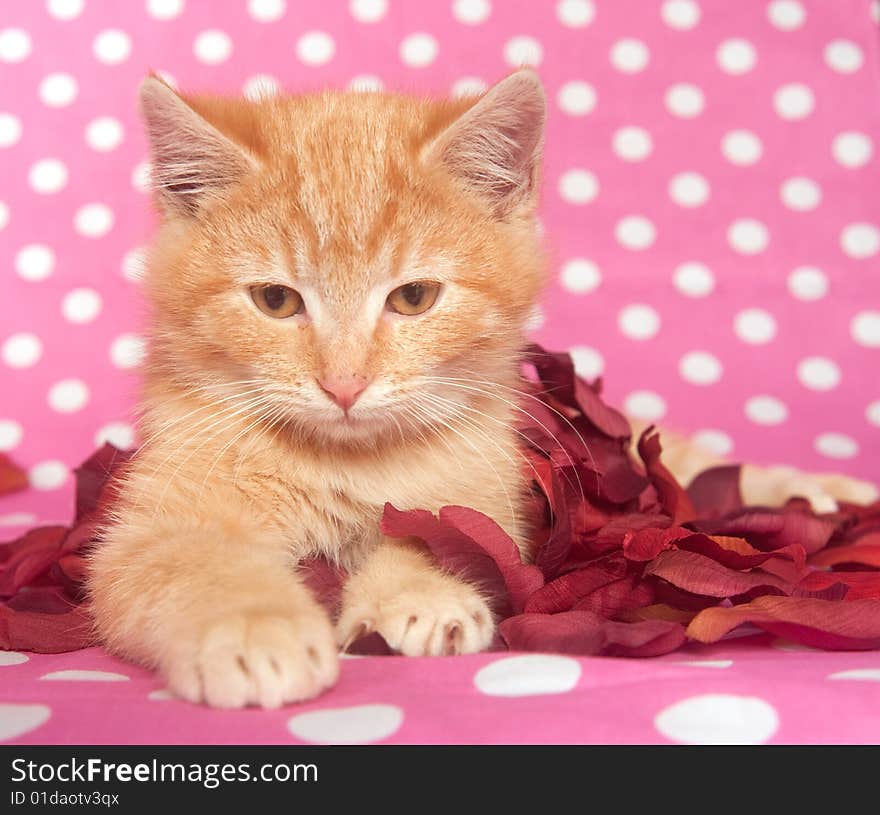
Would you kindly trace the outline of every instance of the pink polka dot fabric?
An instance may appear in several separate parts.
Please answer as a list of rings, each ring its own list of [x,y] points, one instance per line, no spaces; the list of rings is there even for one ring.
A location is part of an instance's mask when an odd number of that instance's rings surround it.
[[[880,732],[880,709],[877,704],[880,661],[875,653],[825,653],[794,647],[761,634],[647,660],[587,658],[537,654],[488,654],[449,658],[372,657],[344,659],[339,684],[317,700],[272,711],[251,710],[218,712],[171,698],[154,675],[111,658],[97,649],[53,656],[0,653],[0,743],[39,744],[165,744],[478,743],[688,744],[877,743]]]
[[[712,450],[746,460],[839,470],[880,482],[880,203],[876,183],[880,86],[877,26],[880,4],[866,0],[538,0],[524,4],[494,0],[228,0],[38,0],[4,4],[0,22],[0,447],[28,469],[33,490],[0,500],[0,538],[10,538],[27,525],[70,517],[71,469],[103,440],[131,445],[143,322],[139,285],[143,248],[154,227],[146,191],[149,166],[135,104],[137,85],[150,69],[185,89],[257,95],[331,87],[463,94],[480,90],[519,64],[536,64],[547,89],[549,109],[542,218],[551,260],[549,287],[531,328],[547,347],[571,349],[584,376],[604,376],[607,394],[635,416],[693,432]],[[321,741],[330,732],[353,741],[869,741],[877,738],[876,682],[880,665],[874,655],[794,653],[729,643],[692,655],[726,665],[684,665],[682,653],[648,663],[592,659],[510,668],[498,655],[439,661],[347,660],[340,687],[312,706],[275,713],[215,714],[149,696],[157,680],[96,651],[18,661],[1,653],[0,738],[26,741]],[[536,683],[541,693],[525,698],[481,689],[480,675],[491,689]],[[101,676],[45,678],[58,671],[99,671],[123,675],[96,685]]]

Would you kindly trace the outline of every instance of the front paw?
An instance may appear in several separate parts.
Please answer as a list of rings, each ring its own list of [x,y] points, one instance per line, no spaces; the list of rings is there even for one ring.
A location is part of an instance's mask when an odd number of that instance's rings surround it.
[[[239,708],[249,705],[275,709],[283,704],[313,698],[336,682],[339,670],[337,653],[329,619],[322,612],[315,611],[291,616],[261,612],[237,613],[219,619],[194,635],[183,637],[161,666],[171,691],[192,702],[222,708]]]
[[[365,586],[352,585],[345,592],[342,612],[337,627],[337,640],[343,649],[361,636],[373,632],[380,633],[391,649],[408,656],[435,656],[474,653],[488,648],[493,636],[494,626],[492,613],[487,603],[473,587],[450,576],[438,573],[429,577],[422,575],[415,586],[402,586],[397,590],[392,586],[382,586],[380,592],[371,591]]]

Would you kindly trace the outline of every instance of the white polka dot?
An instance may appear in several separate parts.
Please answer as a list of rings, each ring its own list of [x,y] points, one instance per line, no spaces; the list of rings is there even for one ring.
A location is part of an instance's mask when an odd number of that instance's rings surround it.
[[[10,451],[19,445],[24,435],[23,428],[18,422],[11,420],[4,419],[0,421],[0,451]]]
[[[126,450],[130,449],[134,446],[135,438],[134,430],[131,425],[123,422],[112,422],[101,428],[95,435],[94,440],[96,446],[100,447],[108,442],[120,449]]]
[[[562,198],[569,203],[576,204],[584,204],[590,202],[597,196],[599,189],[599,184],[594,174],[586,170],[580,169],[567,170],[560,178],[559,185],[559,192]]]
[[[76,412],[86,406],[89,399],[89,390],[85,383],[77,379],[66,379],[58,382],[51,387],[48,393],[48,401],[51,408],[57,412],[66,413]]]
[[[133,168],[131,178],[132,187],[137,191],[141,193],[145,193],[150,191],[152,182],[151,175],[152,170],[150,162],[145,160],[140,162]]]
[[[51,710],[48,706],[39,704],[24,704],[0,703],[0,742],[15,739],[38,728],[48,721],[51,715]]]
[[[873,154],[873,143],[870,137],[864,133],[853,131],[847,131],[837,134],[832,143],[832,154],[837,162],[846,168],[857,168],[862,166],[870,160]]]
[[[94,203],[82,207],[75,213],[74,225],[77,232],[83,236],[97,238],[103,236],[113,227],[114,217],[112,210],[104,204]]]
[[[93,149],[102,152],[111,151],[122,143],[124,136],[123,126],[116,118],[106,116],[95,119],[87,126],[85,134],[86,143]]]
[[[653,307],[643,304],[630,304],[621,310],[618,317],[618,326],[621,332],[630,339],[639,340],[644,340],[652,338],[659,332],[661,324],[660,316]]]
[[[30,54],[32,45],[30,36],[25,30],[18,28],[7,28],[0,31],[0,62],[15,63],[25,60]]]
[[[125,278],[132,282],[140,282],[144,275],[146,267],[146,259],[147,255],[145,247],[138,247],[127,252],[122,261],[122,273]]]
[[[123,334],[114,340],[110,348],[110,356],[113,363],[116,367],[123,369],[135,368],[141,364],[145,355],[145,346],[143,338],[132,334]]]
[[[593,291],[600,285],[602,278],[601,273],[597,265],[590,260],[577,258],[566,262],[562,268],[560,277],[563,288],[572,293],[579,294],[585,294]]]
[[[779,116],[786,120],[795,120],[804,118],[812,112],[814,107],[814,97],[810,88],[802,83],[792,83],[780,87],[775,93],[773,99],[774,108]]]
[[[360,22],[365,23],[371,23],[378,22],[387,14],[388,4],[387,0],[351,0],[349,7],[351,15]]]
[[[16,255],[15,264],[18,275],[23,279],[33,282],[44,280],[52,274],[55,264],[55,255],[49,247],[38,244],[32,244],[22,248]]]
[[[880,230],[874,224],[864,223],[855,223],[847,225],[842,231],[840,239],[842,250],[849,256],[855,259],[864,259],[877,254],[880,249]]]
[[[686,699],[664,708],[654,719],[654,725],[661,734],[672,741],[685,744],[734,745],[763,744],[775,734],[779,726],[779,718],[774,708],[764,700],[755,697],[727,694],[706,694]]]
[[[713,429],[704,429],[693,434],[692,439],[697,445],[710,453],[722,457],[730,455],[734,447],[734,442],[728,434],[722,431]]]
[[[474,677],[474,684],[478,691],[489,696],[508,697],[533,696],[568,693],[576,687],[581,675],[581,666],[577,660],[567,656],[543,654],[531,654],[500,658],[478,670]]]
[[[700,174],[693,172],[684,172],[673,177],[669,185],[669,194],[673,201],[681,206],[690,208],[703,205],[709,199],[710,188],[707,180]]]
[[[788,31],[799,28],[803,23],[806,17],[806,14],[801,3],[794,0],[775,0],[769,4],[767,11],[768,17],[773,25],[781,30]]]
[[[864,311],[855,315],[850,324],[850,330],[852,338],[859,344],[868,347],[880,347],[880,311]]]
[[[765,344],[769,342],[775,337],[777,330],[776,321],[770,313],[762,309],[752,308],[738,312],[734,319],[734,329],[736,334],[742,341],[752,344]]]
[[[828,676],[827,679],[832,680],[880,681],[880,668],[864,668],[860,669],[854,669],[837,672]]]
[[[857,456],[859,451],[859,446],[856,440],[847,435],[839,433],[828,432],[821,434],[815,439],[814,444],[815,450],[820,454],[826,457],[836,459],[848,459]]]
[[[775,425],[784,422],[788,416],[788,409],[786,405],[775,397],[763,395],[748,398],[745,404],[745,414],[753,423],[764,425]]]
[[[28,177],[31,188],[36,192],[42,194],[53,194],[63,189],[66,185],[68,178],[68,170],[64,163],[56,159],[42,159],[31,166]]]
[[[42,680],[53,681],[91,681],[106,682],[129,681],[129,677],[119,673],[96,670],[81,670],[70,669],[51,672],[38,677]]]
[[[11,666],[25,663],[29,661],[29,657],[25,654],[14,651],[0,651],[0,666]]]
[[[582,81],[569,81],[560,88],[557,98],[558,106],[566,113],[576,116],[588,115],[595,108],[597,97],[595,90],[590,84]]]
[[[39,361],[42,355],[42,343],[36,335],[28,333],[18,333],[12,335],[5,340],[0,351],[3,360],[9,367],[18,368],[26,368],[31,367]]]
[[[21,136],[22,130],[21,124],[19,119],[13,115],[8,113],[0,113],[0,148],[10,147],[18,142]]]
[[[780,190],[780,197],[786,207],[798,211],[809,211],[815,209],[821,201],[822,195],[821,189],[817,183],[811,179],[804,177],[793,177],[782,183]]]
[[[400,44],[400,58],[407,65],[411,67],[425,67],[433,63],[438,54],[439,47],[435,38],[429,34],[423,33],[417,33],[407,36]]]
[[[173,700],[177,698],[169,689],[161,688],[150,692],[147,698],[152,701],[166,701]]]
[[[880,400],[868,404],[865,413],[868,422],[876,426],[880,427]],[[0,439],[2,439],[2,433],[0,433]],[[0,449],[2,449],[1,445]]]
[[[50,460],[39,463],[30,469],[29,474],[29,483],[35,489],[42,491],[48,491],[56,489],[62,486],[67,480],[69,476],[68,468],[62,462],[55,460]]]
[[[667,413],[667,406],[665,400],[657,393],[646,390],[637,390],[630,393],[624,400],[624,410],[630,416],[638,420],[652,422],[660,419]]]
[[[595,17],[595,6],[593,0],[560,0],[557,5],[556,10],[559,21],[565,26],[573,28],[579,28],[589,25]]]
[[[484,22],[489,18],[491,11],[491,5],[489,0],[456,0],[453,4],[453,14],[456,20],[464,24],[471,25],[475,25]]]
[[[164,21],[173,19],[177,17],[182,13],[184,6],[184,0],[148,0],[147,5],[147,11],[148,15],[155,19]]]
[[[232,55],[233,45],[231,38],[223,31],[215,29],[200,32],[194,42],[194,53],[198,61],[211,65],[222,63]]]
[[[301,36],[297,42],[296,50],[298,58],[304,63],[311,66],[323,65],[331,61],[334,55],[336,46],[332,37],[324,31],[311,31]]]
[[[274,77],[267,74],[258,74],[250,77],[246,80],[243,86],[243,93],[246,98],[252,101],[258,101],[276,96],[280,91],[280,82]]]
[[[626,161],[634,162],[643,160],[649,156],[653,148],[652,139],[650,133],[642,128],[634,126],[629,126],[618,129],[613,135],[613,149],[616,155]]]
[[[661,9],[661,15],[665,24],[672,28],[680,30],[690,30],[698,24],[701,14],[699,4],[694,0],[666,0]]]
[[[252,19],[265,23],[274,22],[281,19],[285,15],[286,5],[285,0],[248,0],[248,12]]]
[[[362,744],[378,742],[391,736],[401,727],[404,718],[402,710],[397,705],[381,704],[371,704],[342,708],[325,708],[295,715],[288,720],[287,725],[289,732],[297,738],[305,742],[321,744]]]
[[[833,360],[823,357],[806,357],[799,362],[797,368],[797,376],[802,385],[810,389],[822,391],[834,389],[841,382],[841,372],[839,367]]]
[[[0,232],[8,225],[10,218],[10,211],[8,205],[4,202],[0,200]]]
[[[737,130],[726,133],[723,138],[721,148],[723,154],[727,160],[734,164],[743,166],[753,164],[759,160],[763,152],[762,144],[759,138],[752,132],[745,130]]]
[[[880,24],[880,0],[872,0],[870,10],[870,14],[872,21],[876,24]]]
[[[541,63],[543,56],[543,49],[540,43],[532,37],[526,36],[518,36],[509,40],[504,46],[504,58],[509,66],[514,67],[525,65],[537,66]]]
[[[699,262],[687,262],[678,266],[674,271],[673,282],[678,291],[685,296],[697,298],[706,296],[712,292],[715,286],[715,280],[711,269]]]
[[[379,92],[383,90],[384,85],[380,77],[372,75],[363,74],[353,77],[349,84],[349,89],[358,92]],[[470,92],[478,93],[481,91],[467,91]],[[455,93],[455,85],[452,92]]]
[[[769,242],[769,233],[766,226],[758,220],[746,218],[734,221],[728,229],[727,236],[731,248],[740,253],[749,255],[764,252]]]
[[[69,20],[74,19],[80,15],[84,7],[84,0],[48,0],[47,7],[50,15],[59,20]]]
[[[649,248],[654,242],[656,238],[656,229],[653,223],[645,217],[632,215],[622,218],[615,227],[615,236],[618,242],[626,248],[638,251]]]
[[[702,667],[722,669],[731,667],[733,664],[733,660],[692,660],[676,662],[675,664],[697,667]]]
[[[708,385],[713,384],[720,380],[723,370],[721,362],[713,354],[703,351],[691,351],[682,356],[679,362],[679,372],[682,378],[693,384],[702,385]]]
[[[93,43],[93,53],[100,62],[110,65],[120,64],[129,58],[131,50],[131,41],[128,35],[124,31],[117,29],[109,29],[98,34]]]
[[[574,363],[576,373],[580,376],[590,380],[602,375],[605,366],[604,359],[601,354],[597,349],[587,346],[580,345],[569,348],[569,352]]]
[[[721,69],[728,74],[739,75],[747,73],[753,69],[757,60],[757,53],[754,47],[748,40],[738,38],[723,41],[716,51],[716,58]]]
[[[66,295],[62,301],[62,313],[68,321],[79,324],[91,322],[97,317],[101,310],[102,302],[100,294],[93,289],[82,288],[73,290]]]
[[[76,99],[78,92],[78,85],[76,79],[68,73],[53,73],[46,76],[41,82],[39,88],[39,95],[42,102],[49,107],[61,107],[69,105]]]
[[[829,43],[824,50],[825,63],[832,69],[838,72],[847,74],[856,72],[861,68],[864,58],[862,50],[855,42],[839,39]]]
[[[528,316],[524,324],[524,329],[527,333],[539,330],[546,323],[546,316],[543,309],[539,304],[535,304],[530,311]]]
[[[16,512],[8,515],[0,516],[0,526],[34,526],[37,522],[37,516],[32,513],[24,512]]]
[[[820,299],[826,295],[829,287],[828,279],[823,271],[815,267],[797,267],[788,277],[788,288],[791,295],[798,299],[806,301],[812,301]]]
[[[610,53],[610,59],[613,66],[618,70],[624,73],[639,73],[647,67],[650,57],[650,52],[645,43],[637,39],[627,38],[616,42],[612,47]]]
[[[697,86],[686,83],[680,83],[670,87],[665,96],[665,104],[668,111],[673,115],[683,118],[693,118],[699,115],[704,107],[704,97],[702,92]]]

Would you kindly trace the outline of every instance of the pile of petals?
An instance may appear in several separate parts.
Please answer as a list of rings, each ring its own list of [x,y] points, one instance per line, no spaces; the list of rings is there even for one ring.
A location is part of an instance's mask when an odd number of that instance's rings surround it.
[[[815,514],[805,500],[793,499],[781,508],[743,506],[738,490],[739,467],[727,465],[702,472],[685,490],[664,466],[659,435],[650,428],[639,438],[637,458],[630,451],[630,428],[625,418],[601,400],[599,382],[590,384],[576,376],[569,356],[531,347],[528,358],[533,392],[522,406],[527,414],[520,427],[530,485],[534,559],[524,564],[513,541],[493,520],[470,508],[447,505],[436,515],[421,509],[401,510],[387,504],[380,525],[386,536],[421,539],[442,567],[475,583],[491,598],[499,624],[495,647],[503,649],[639,657],[667,654],[689,641],[712,643],[744,624],[814,647],[832,649],[880,649],[880,501],[870,506],[841,505],[835,514]],[[106,445],[77,470],[77,509],[72,527],[41,527],[0,548],[0,648],[45,651],[71,650],[91,643],[90,627],[82,593],[82,573],[101,513],[112,501],[112,474],[129,456]],[[344,575],[322,562],[304,564],[312,588],[333,612]],[[387,645],[373,633],[350,646],[359,653],[388,653]]]

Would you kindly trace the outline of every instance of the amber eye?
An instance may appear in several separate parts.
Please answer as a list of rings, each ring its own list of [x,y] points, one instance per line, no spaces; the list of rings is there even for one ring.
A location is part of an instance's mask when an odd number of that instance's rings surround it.
[[[416,315],[427,311],[436,301],[440,291],[440,284],[432,281],[416,281],[399,287],[391,292],[387,299],[387,306],[391,311],[405,315]]]
[[[255,304],[264,314],[276,318],[288,318],[305,310],[301,294],[286,286],[270,285],[255,286],[250,289],[251,296]]]

